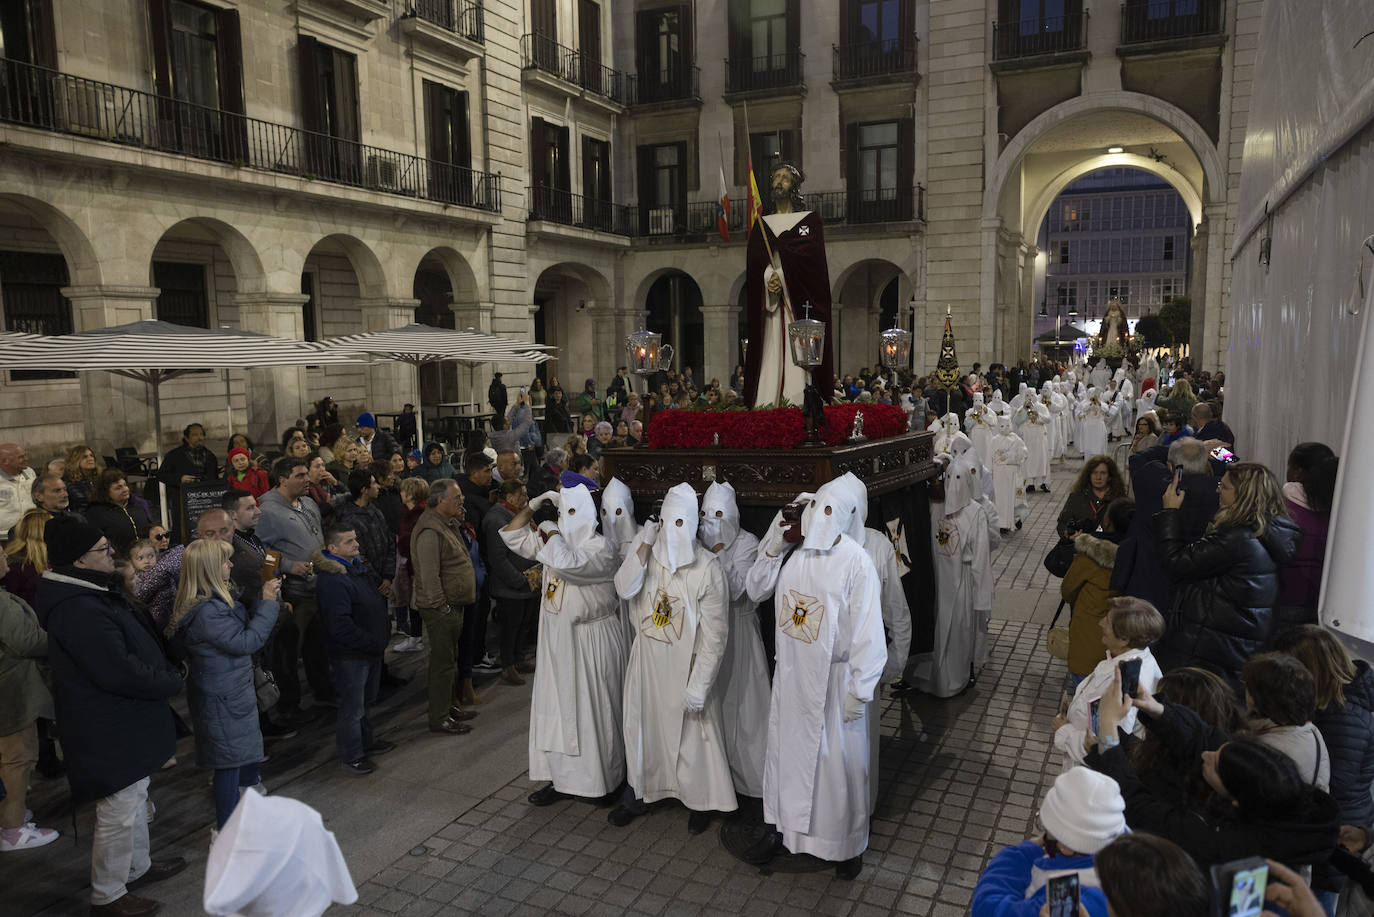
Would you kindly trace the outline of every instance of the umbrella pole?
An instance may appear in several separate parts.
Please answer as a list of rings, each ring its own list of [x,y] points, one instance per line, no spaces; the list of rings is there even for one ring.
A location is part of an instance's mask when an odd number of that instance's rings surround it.
[[[168,513],[167,488],[161,474],[164,457],[161,444],[160,374],[155,370],[149,377],[148,383],[151,390],[154,414],[154,450],[157,454],[158,476],[158,488],[163,525],[169,532],[175,528]]]
[[[416,362],[412,364],[416,377],[416,382],[417,412],[416,416],[417,434],[416,448],[421,449],[422,463],[425,461],[424,451],[423,424],[423,395],[420,385],[420,364]]]

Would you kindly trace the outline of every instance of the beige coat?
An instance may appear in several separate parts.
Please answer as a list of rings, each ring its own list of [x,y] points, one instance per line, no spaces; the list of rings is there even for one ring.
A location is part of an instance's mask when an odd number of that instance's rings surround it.
[[[416,608],[437,608],[447,605],[463,607],[476,601],[476,587],[475,572],[457,520],[448,520],[433,507],[425,509],[411,534],[412,606]]]

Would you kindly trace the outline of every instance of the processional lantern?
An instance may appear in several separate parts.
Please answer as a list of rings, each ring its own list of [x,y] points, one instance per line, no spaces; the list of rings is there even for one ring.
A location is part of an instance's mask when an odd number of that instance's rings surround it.
[[[631,372],[645,378],[655,373],[668,369],[671,365],[673,350],[672,346],[663,344],[661,334],[642,328],[626,337],[625,342],[627,357],[627,365]]]
[[[905,368],[910,365],[910,359],[913,334],[899,327],[894,320],[894,326],[880,334],[880,361],[884,367],[895,370]]]
[[[804,303],[804,317],[788,324],[787,328],[792,360],[796,366],[809,370],[819,367],[823,362],[826,333],[824,323],[810,317],[810,301]]]

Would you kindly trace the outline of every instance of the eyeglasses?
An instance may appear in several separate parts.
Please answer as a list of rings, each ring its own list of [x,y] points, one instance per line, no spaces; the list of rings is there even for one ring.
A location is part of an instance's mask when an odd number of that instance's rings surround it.
[[[152,535],[152,540],[161,541],[165,541],[169,540],[169,534],[165,533]]]
[[[108,556],[113,555],[114,551],[113,545],[107,541],[103,547],[99,545],[94,546],[85,553],[89,554],[98,553],[103,553]]]

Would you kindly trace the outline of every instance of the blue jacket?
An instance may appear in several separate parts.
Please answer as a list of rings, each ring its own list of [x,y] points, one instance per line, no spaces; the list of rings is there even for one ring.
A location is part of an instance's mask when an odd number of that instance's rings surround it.
[[[48,654],[52,672],[58,736],[62,744],[73,800],[77,805],[112,794],[156,772],[176,751],[175,715],[168,701],[182,690],[182,679],[167,659],[151,619],[122,594],[55,571],[45,572],[37,585],[35,609],[48,632]]]
[[[193,606],[180,623],[177,633],[189,663],[188,702],[194,731],[197,765],[207,768],[232,768],[259,763],[263,757],[263,742],[259,724],[252,655],[263,648],[277,620],[280,606],[276,601],[259,601],[251,615],[240,601],[231,606],[219,598],[209,598]]]
[[[380,659],[392,633],[386,600],[377,589],[364,564],[358,560],[346,565],[340,558],[322,552],[315,555],[318,612],[325,626],[325,646],[329,655],[338,658]]]
[[[993,857],[978,880],[973,895],[970,914],[974,917],[1038,917],[1041,908],[1046,902],[1046,887],[1042,876],[1035,891],[1028,896],[1027,892],[1037,871],[1047,873],[1089,870],[1093,868],[1093,856],[1063,857],[1048,857],[1041,845],[1029,840],[1014,846],[1006,847]],[[1099,888],[1090,886],[1080,881],[1080,902],[1091,917],[1107,917],[1106,897]]]

